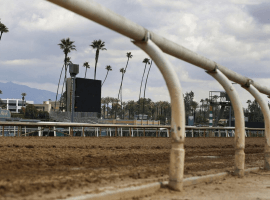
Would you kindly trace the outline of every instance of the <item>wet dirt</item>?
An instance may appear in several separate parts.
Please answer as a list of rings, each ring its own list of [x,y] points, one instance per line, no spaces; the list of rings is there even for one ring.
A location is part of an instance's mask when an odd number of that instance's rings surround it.
[[[100,192],[98,188],[105,187],[119,187],[124,184],[129,184],[152,180],[167,180],[169,165],[169,156],[171,145],[171,138],[132,138],[124,137],[112,138],[104,137],[100,138],[88,137],[59,137],[55,138],[51,137],[5,137],[0,139],[0,199],[59,199],[78,195],[83,193]],[[234,162],[234,138],[186,138],[185,145],[186,156],[185,157],[185,177],[193,176],[197,176],[229,170],[233,170]],[[246,168],[258,166],[262,167],[263,165],[265,138],[246,138],[246,146],[245,150],[246,158]]]

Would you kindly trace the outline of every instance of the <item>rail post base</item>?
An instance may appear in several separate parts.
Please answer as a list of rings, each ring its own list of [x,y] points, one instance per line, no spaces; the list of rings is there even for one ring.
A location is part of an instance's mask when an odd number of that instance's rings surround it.
[[[270,151],[266,151],[268,150],[266,149],[264,154],[265,154],[264,169],[270,171]]]
[[[169,182],[168,186],[172,189],[178,191],[183,191],[183,181],[184,167],[185,151],[183,147],[183,144],[179,143],[173,143],[170,155],[170,165]]]
[[[235,170],[233,174],[236,176],[240,177],[244,177],[244,170],[245,158],[245,154],[243,149],[239,149],[241,150],[236,150],[235,155]]]

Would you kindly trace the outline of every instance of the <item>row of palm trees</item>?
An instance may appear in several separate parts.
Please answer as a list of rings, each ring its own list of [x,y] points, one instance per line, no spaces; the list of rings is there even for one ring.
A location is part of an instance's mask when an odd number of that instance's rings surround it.
[[[1,42],[2,34],[5,33],[9,32],[8,28],[5,26],[6,25],[2,23],[1,20],[0,18],[0,40]]]
[[[145,58],[143,61],[143,63],[145,63],[144,71],[143,74],[141,82],[139,96],[139,100],[141,97],[141,91],[143,80],[145,73],[147,65],[148,64],[150,65],[147,75],[147,79],[146,77],[144,92],[143,103],[142,108],[143,106],[143,115],[144,113],[144,105],[145,97],[147,82],[149,75],[150,70],[152,65],[152,60],[150,64],[150,60],[149,58]],[[133,56],[131,53],[132,52],[127,52],[126,56],[127,56],[128,60],[127,58],[127,63],[125,68],[121,68],[120,71],[122,74],[122,76],[119,90],[118,94],[118,98],[121,102],[121,109],[123,108],[122,97],[122,90],[124,75],[126,72],[129,61]],[[123,119],[123,116],[122,117]]]
[[[71,51],[76,51],[76,45],[75,47],[74,42],[69,39],[71,38],[61,39],[61,43],[58,44],[63,51],[64,55],[64,63],[62,68],[61,71],[58,83],[55,105],[56,103],[59,91],[60,81],[62,76],[63,70],[65,70],[65,74],[63,83],[62,87],[61,96],[63,95],[63,90],[66,83],[67,75],[67,68],[68,64],[72,63],[70,56],[69,58],[68,56]],[[105,42],[99,39],[100,40],[94,40],[90,46],[94,49],[96,49],[95,60],[95,64],[94,79],[96,79],[97,67],[100,51],[107,50],[105,47]],[[118,94],[118,99],[120,100],[121,98],[121,107],[123,106],[122,103],[122,89],[124,77],[125,73],[126,73],[129,62],[129,61],[133,56],[131,52],[127,52],[126,57],[127,55],[127,62],[125,68],[121,68],[119,73],[122,73],[121,81]],[[144,77],[147,65],[147,64],[150,65],[145,83],[144,93],[144,97],[145,99],[145,94],[147,83],[148,78],[152,63],[149,58],[145,58],[143,61],[145,64],[144,70],[141,82],[139,97],[140,100],[141,96],[141,90]],[[105,69],[107,70],[107,72],[104,81],[102,82],[102,86],[103,86],[107,78],[109,72],[112,71],[112,67],[108,64]],[[85,62],[82,67],[85,67],[85,79],[87,74],[87,69],[91,69],[90,68],[89,62]]]
[[[70,52],[75,50],[76,52],[76,46],[74,45],[74,41],[71,41],[70,38],[62,39],[60,43],[58,44],[63,51],[64,55],[64,62],[60,75],[57,89],[55,105],[56,108],[56,103],[58,95],[61,77],[62,75],[63,69],[65,69],[65,74],[62,88],[61,97],[63,94],[63,89],[67,79],[67,68],[68,64],[72,63],[71,58],[67,56]],[[94,79],[96,79],[96,71],[99,55],[100,51],[104,50],[108,50],[105,47],[105,42],[104,42],[100,40],[94,40],[90,46],[94,49],[96,49],[95,62],[95,68]],[[86,68],[85,73],[85,77],[86,79],[87,69],[90,69],[90,66],[88,62],[85,62],[82,66]],[[106,68],[109,72],[109,67],[107,67]],[[104,84],[105,80],[103,83]]]
[[[122,102],[123,106],[121,108],[120,102],[118,98],[109,97],[105,97],[101,99],[102,106],[101,104],[101,113],[103,117],[103,118],[112,119],[117,118],[117,116],[122,117],[122,119],[135,119],[135,116],[142,112],[142,108],[143,98],[142,98],[137,101],[132,100],[128,101],[124,101]],[[171,113],[171,106],[169,102],[163,101],[154,102],[150,99],[148,98],[146,99],[145,100],[145,114],[148,115],[148,119],[157,120],[161,120],[163,124],[166,120],[170,121]]]

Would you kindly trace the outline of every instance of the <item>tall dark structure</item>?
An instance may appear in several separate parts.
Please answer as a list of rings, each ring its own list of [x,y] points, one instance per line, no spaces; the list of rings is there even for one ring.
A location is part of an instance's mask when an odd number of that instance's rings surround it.
[[[75,81],[75,112],[92,112],[101,113],[101,80],[97,80],[81,78],[76,78]],[[69,78],[68,77],[67,84],[67,111],[71,111],[71,101],[70,101],[72,93],[71,83],[71,79]]]

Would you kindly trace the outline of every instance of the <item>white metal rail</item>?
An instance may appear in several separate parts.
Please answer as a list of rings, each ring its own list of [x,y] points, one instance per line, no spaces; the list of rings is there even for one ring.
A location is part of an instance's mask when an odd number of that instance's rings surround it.
[[[92,0],[46,0],[60,6],[91,20],[95,22],[119,33],[136,41],[143,41],[148,31],[151,35],[151,39],[163,52],[192,64],[208,71],[212,71],[218,66],[219,70],[223,73],[232,81],[240,84],[241,85],[245,85],[250,79],[235,72],[211,60],[199,55],[184,47],[169,40],[154,33],[126,18],[117,14]],[[260,92],[265,94],[270,95],[270,88],[266,87],[254,82],[253,84]]]
[[[218,77],[222,77],[224,83],[225,77],[243,86],[252,84],[258,91],[267,95],[270,95],[270,89],[252,81],[248,78],[237,73],[213,61],[199,55],[183,47],[152,32],[147,30],[143,27],[119,15],[100,5],[92,0],[46,0],[76,13],[100,24],[134,40],[136,45],[143,43],[138,43],[138,41],[145,41],[146,46],[151,46],[148,40],[150,37],[153,42],[153,46],[157,45],[162,51],[175,57],[190,63],[203,69],[209,71],[214,71],[218,68],[220,72],[218,73]],[[184,126],[181,127],[182,124],[181,117],[184,113],[184,108],[180,103],[177,111],[172,109],[172,119],[171,130],[173,130],[174,141],[172,145],[172,152],[177,149],[179,149],[171,154],[171,160],[170,173],[175,174],[170,176],[169,185],[176,190],[182,190],[183,172],[184,162],[180,161],[179,160],[183,160],[184,148],[182,148],[184,141],[183,133]],[[238,175],[243,176],[244,163],[239,161],[244,159],[244,155],[243,151],[245,142],[244,137],[243,115],[240,113],[236,118],[236,135],[235,139],[236,147],[236,171]],[[170,76],[167,70],[163,75],[167,84],[169,91],[173,91],[174,87],[178,87],[178,84],[174,85],[174,84],[179,82],[177,77],[171,76],[173,84],[171,86],[166,79],[166,76]],[[269,145],[270,137],[267,124],[267,129],[265,135],[267,139],[266,149],[266,158],[269,158],[270,154],[270,149]],[[269,120],[265,112],[269,113],[269,109],[264,110],[265,125],[267,120]],[[175,102],[182,102],[181,98],[179,96],[175,98]],[[174,158],[178,160],[179,166],[175,166]],[[151,55],[151,51],[147,51],[151,58],[155,56]],[[239,109],[234,106],[234,111],[238,112]],[[171,100],[174,100],[172,95],[170,92]],[[240,106],[241,105],[237,99],[238,102],[236,106]],[[266,108],[261,103],[260,105],[264,109]],[[143,44],[140,48],[144,49]],[[220,84],[222,81],[219,80]]]
[[[89,136],[100,136],[101,131],[104,130],[108,133],[110,132],[114,132],[114,134],[108,134],[105,136],[121,136],[131,136],[129,137],[137,136],[141,137],[148,136],[160,137],[160,132],[164,132],[163,136],[167,137],[171,137],[171,127],[167,125],[152,126],[148,125],[133,125],[97,124],[75,123],[57,123],[53,122],[49,123],[38,122],[40,123],[18,122],[0,122],[0,136],[28,136],[38,132],[54,132],[54,137],[56,132],[62,133],[68,136],[72,136],[72,130],[75,132],[81,132],[80,136],[85,136],[84,132],[92,132],[96,133]],[[186,126],[185,129],[184,137],[223,137],[235,137],[235,127],[202,127]],[[266,134],[266,128],[249,128],[245,127],[245,137],[260,137]],[[121,131],[128,134],[121,134],[120,135]],[[38,136],[43,136],[43,134],[38,134]]]

